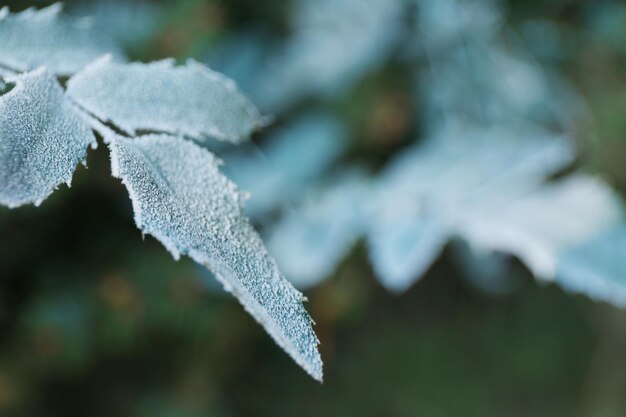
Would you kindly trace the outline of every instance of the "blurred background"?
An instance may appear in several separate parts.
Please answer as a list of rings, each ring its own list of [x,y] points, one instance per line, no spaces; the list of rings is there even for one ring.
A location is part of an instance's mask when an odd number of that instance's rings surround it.
[[[133,223],[132,207],[122,183],[110,177],[108,156],[103,146],[88,155],[89,168],[78,168],[71,189],[63,187],[38,208],[0,209],[0,416],[131,416],[170,417],[223,416],[604,416],[626,416],[626,311],[534,278],[527,261],[497,253],[484,258],[467,252],[459,238],[443,242],[441,253],[400,284],[386,281],[359,229],[369,221],[346,215],[362,209],[360,195],[378,178],[392,178],[386,168],[440,130],[441,119],[460,119],[482,128],[516,132],[519,123],[568,137],[576,156],[545,174],[557,178],[582,170],[602,178],[620,200],[626,193],[626,7],[621,1],[542,0],[474,1],[300,0],[179,0],[155,2],[71,0],[66,3],[67,14],[92,17],[95,24],[124,45],[131,59],[145,61],[173,57],[182,62],[191,57],[231,76],[264,113],[275,117],[272,125],[252,138],[252,144],[235,150],[217,142],[212,149],[226,161],[225,171],[251,193],[248,211],[286,275],[307,295],[325,366],[325,384],[317,384],[285,355],[232,297],[221,292],[210,275],[187,259],[176,262],[152,236],[143,238]],[[49,1],[2,1],[14,11],[49,5]],[[442,188],[436,171],[419,179]]]

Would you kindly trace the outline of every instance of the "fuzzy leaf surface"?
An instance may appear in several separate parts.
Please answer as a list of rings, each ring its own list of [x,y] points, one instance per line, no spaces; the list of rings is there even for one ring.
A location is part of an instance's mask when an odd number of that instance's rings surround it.
[[[61,87],[53,75],[42,68],[35,71],[19,75],[12,80],[13,88],[0,97],[0,203],[10,207],[15,207],[31,203],[38,204],[46,198],[62,183],[70,184],[74,170],[79,162],[84,161],[88,146],[95,146],[95,138],[90,128],[81,120],[65,97]]]
[[[210,152],[188,141],[165,135],[147,135],[136,139],[116,138],[110,143],[113,175],[121,179],[128,189],[133,205],[136,224],[145,233],[152,235],[167,247],[176,259],[183,253],[210,269],[228,290],[234,294],[253,317],[260,322],[279,345],[314,378],[322,380],[322,364],[317,348],[318,341],[312,329],[312,321],[302,305],[304,297],[285,280],[257,234],[243,214],[241,192],[218,170],[218,161]]]
[[[109,121],[132,136],[139,131],[159,132],[187,136],[203,142],[209,137],[238,143],[246,139],[252,132],[264,125],[266,121],[248,99],[238,91],[232,80],[194,61],[189,61],[185,66],[175,66],[173,60],[166,60],[145,64],[141,63],[121,64],[115,63],[108,57],[104,57],[74,76],[68,83],[68,94],[83,108],[102,121]]]

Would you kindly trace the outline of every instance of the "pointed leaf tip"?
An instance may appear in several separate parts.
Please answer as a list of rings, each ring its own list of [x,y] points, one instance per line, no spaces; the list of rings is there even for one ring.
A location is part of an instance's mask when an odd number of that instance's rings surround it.
[[[129,192],[133,205],[137,225],[144,233],[152,235],[161,242],[175,255],[184,254],[210,269],[230,292],[236,296],[246,309],[290,356],[314,378],[322,381],[322,363],[317,347],[319,342],[312,328],[312,321],[302,304],[303,296],[285,280],[242,211],[242,193],[219,171],[217,160],[211,153],[188,141],[165,135],[147,135],[136,139],[115,138],[110,142],[113,175],[122,179]]]

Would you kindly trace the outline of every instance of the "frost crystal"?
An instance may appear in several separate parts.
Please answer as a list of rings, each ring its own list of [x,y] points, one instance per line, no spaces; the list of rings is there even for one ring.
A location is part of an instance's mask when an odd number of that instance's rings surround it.
[[[118,64],[111,61],[110,57],[104,57],[73,77],[68,83],[68,93],[79,105],[102,121],[109,121],[130,134],[140,131],[160,132],[186,136],[202,141],[209,137],[236,142],[242,142],[254,131],[266,123],[252,103],[238,91],[233,81],[193,61],[189,61],[185,66],[175,66],[173,60],[166,60],[145,64],[140,63]]]
[[[70,183],[77,164],[85,159],[87,147],[95,144],[95,138],[90,130],[81,120],[73,110],[72,106],[65,98],[60,85],[50,73],[43,68],[17,76],[13,80],[16,86],[0,97],[0,178],[0,204],[15,207],[30,203],[38,204],[50,195],[56,187],[62,183]]]
[[[235,185],[219,172],[218,161],[211,153],[188,141],[165,135],[148,135],[136,139],[114,138],[111,143],[112,174],[122,180],[131,195],[137,225],[144,233],[151,234],[164,244],[175,257],[185,254],[211,270],[223,284],[264,327],[280,346],[284,349],[311,375],[319,381],[322,377],[322,364],[317,348],[318,341],[312,329],[312,321],[302,305],[304,297],[288,283],[279,272],[274,260],[270,257],[257,234],[242,213],[242,195]]]

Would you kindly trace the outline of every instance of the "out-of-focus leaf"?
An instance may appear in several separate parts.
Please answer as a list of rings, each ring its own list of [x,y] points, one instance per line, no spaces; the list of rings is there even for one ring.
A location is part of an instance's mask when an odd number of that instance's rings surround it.
[[[267,122],[249,100],[238,91],[233,81],[193,61],[189,61],[185,66],[175,66],[173,60],[166,60],[145,64],[140,63],[120,64],[112,62],[108,56],[90,65],[84,70],[72,77],[68,83],[68,94],[82,107],[102,121],[110,121],[123,130],[131,134],[141,131],[163,132],[188,136],[200,141],[206,141],[208,137],[237,142],[245,140],[255,130],[263,126]]]
[[[6,6],[0,10],[0,64],[17,71],[28,71],[44,65],[54,74],[67,76],[75,73],[100,56],[106,53],[112,54],[116,60],[124,61],[124,57],[115,43],[94,29],[91,20],[72,18],[61,13],[61,4],[57,3],[46,8],[38,10],[30,9],[20,13],[11,14]]]
[[[363,75],[385,61],[404,30],[403,14],[406,10],[405,2],[397,0],[300,0],[294,3],[291,18],[294,33],[290,40],[281,51],[269,60],[266,66],[261,69],[255,101],[262,109],[274,112],[280,112],[302,98],[311,95],[336,96],[346,91],[361,79]]]
[[[264,76],[261,69],[265,67],[272,54],[281,44],[262,30],[252,28],[231,35],[220,41],[215,47],[211,49],[205,61],[213,69],[222,73],[236,81],[241,90],[256,103],[258,102],[258,87]]]
[[[513,126],[508,126],[506,132],[498,129],[476,130],[466,126],[442,132],[443,136],[407,152],[390,165],[380,180],[377,204],[369,234],[372,261],[384,285],[393,290],[404,290],[417,279],[450,236],[459,236],[468,242],[470,249],[486,256],[494,252],[515,255],[540,279],[555,280],[566,288],[622,305],[624,292],[610,294],[609,288],[620,288],[620,278],[613,269],[606,271],[604,266],[618,264],[626,247],[609,252],[601,261],[595,253],[578,262],[574,256],[584,249],[574,249],[606,234],[611,228],[623,224],[623,211],[620,203],[608,186],[600,180],[581,174],[543,185],[545,177],[557,171],[572,159],[573,153],[567,142],[539,131],[520,131],[512,136]],[[593,243],[588,243],[590,249],[597,248]],[[594,278],[583,282],[585,276]]]
[[[449,237],[458,232],[460,226],[471,219],[474,210],[479,212],[486,207],[511,200],[538,186],[546,176],[558,170],[573,159],[573,150],[563,138],[552,136],[536,128],[509,126],[505,129],[483,129],[464,124],[448,126],[423,144],[419,144],[393,161],[381,176],[373,200],[375,205],[368,233],[371,260],[384,285],[393,290],[403,290],[412,284],[436,257]]]
[[[466,43],[451,53],[429,60],[430,69],[422,74],[421,83],[429,87],[419,91],[419,98],[426,112],[426,121],[436,124],[450,114],[461,115],[481,123],[507,123],[514,120],[554,125],[567,129],[572,125],[571,121],[585,113],[585,107],[581,100],[569,87],[565,81],[551,73],[520,52],[510,52],[497,45]]]
[[[560,253],[594,239],[622,222],[622,208],[617,198],[607,185],[598,179],[583,175],[575,175],[532,191],[512,201],[493,204],[475,204],[469,211],[469,217],[465,219],[460,231],[473,245],[486,250],[498,250],[516,255],[540,278],[551,280],[555,278]]]
[[[246,206],[246,212],[253,218],[260,218],[273,209],[292,202],[305,191],[310,182],[321,176],[328,167],[340,156],[347,144],[345,127],[335,118],[326,113],[312,113],[300,118],[277,130],[260,151],[255,148],[241,151],[237,150],[225,155],[226,167],[229,176],[240,186],[252,195]]]
[[[312,321],[302,305],[304,297],[285,280],[254,230],[242,213],[242,195],[232,182],[219,172],[218,162],[211,153],[188,141],[166,135],[148,135],[135,139],[115,138],[111,143],[112,174],[121,179],[128,189],[133,205],[136,224],[143,232],[152,235],[165,245],[175,258],[185,254],[210,269],[223,284],[264,327],[280,346],[288,352],[297,363],[316,379],[322,379],[322,364],[317,348],[318,341],[312,329]]]
[[[399,218],[395,219],[385,218],[375,221],[369,232],[369,250],[371,261],[381,283],[387,288],[394,291],[403,291],[409,287],[426,272],[440,254],[450,237],[451,233],[450,227],[446,224],[442,224],[441,219],[434,217],[420,216],[416,218]]]
[[[623,224],[618,227],[599,235],[595,238],[568,249],[561,253],[558,259],[555,281],[568,290],[589,295],[592,299],[607,301],[622,308],[626,307],[626,226]]]
[[[309,288],[330,275],[337,264],[347,253],[363,232],[367,185],[363,173],[349,172],[334,179],[332,184],[308,195],[301,207],[287,211],[283,218],[271,230],[267,240],[269,250],[274,256],[282,272],[298,288]]]
[[[502,20],[497,7],[492,1],[470,1],[448,0],[433,2],[418,1],[418,23],[419,33],[415,43],[427,64],[425,70],[417,72],[418,98],[424,111],[422,118],[428,126],[436,126],[452,114],[456,117],[461,116],[486,124],[503,123],[519,120],[553,126],[566,130],[588,113],[584,102],[573,90],[566,81],[538,62],[528,50],[527,44],[513,31],[502,29]],[[547,47],[549,41],[541,37],[542,46]]]
[[[61,88],[54,76],[41,67],[35,71],[19,75],[12,80],[14,87],[4,95],[0,95],[0,204],[15,207],[30,203],[39,204],[52,193],[54,189],[63,183],[70,184],[74,170],[79,162],[84,161],[88,145],[95,146],[95,137],[74,111],[72,105],[67,101]]]
[[[440,0],[436,1],[422,0],[417,0],[417,26],[419,33],[420,43],[425,42],[435,51],[458,43],[472,41],[487,41],[496,34],[502,24],[502,18],[497,7],[492,0]]]
[[[105,33],[120,44],[129,47],[135,47],[148,40],[159,30],[159,22],[163,16],[162,10],[155,4],[144,1],[114,0],[83,1],[70,11],[75,14],[81,16],[89,16],[94,22],[95,29]]]

